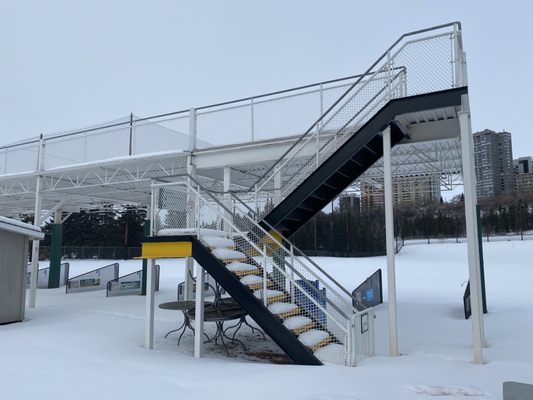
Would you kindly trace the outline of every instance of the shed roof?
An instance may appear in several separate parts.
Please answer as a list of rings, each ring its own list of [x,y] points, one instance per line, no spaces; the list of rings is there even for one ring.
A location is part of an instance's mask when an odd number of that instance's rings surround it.
[[[33,225],[25,223],[12,219],[6,217],[0,216],[0,230],[5,231],[11,232],[27,236],[31,239],[44,239],[44,233],[37,227]]]

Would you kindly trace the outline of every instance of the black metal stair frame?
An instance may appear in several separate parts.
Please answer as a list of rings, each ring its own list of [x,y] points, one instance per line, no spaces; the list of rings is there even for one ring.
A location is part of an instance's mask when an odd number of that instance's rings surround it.
[[[296,364],[305,365],[323,365],[320,361],[313,353],[310,349],[298,340],[297,336],[285,327],[280,319],[269,311],[264,305],[260,299],[256,298],[251,290],[242,284],[237,276],[226,268],[223,262],[215,257],[207,247],[203,244],[194,236],[162,236],[149,238],[152,241],[181,241],[192,242],[192,256],[225,290],[225,291],[245,309],[253,320],[267,333]]]
[[[467,93],[467,87],[453,89],[391,100],[382,108],[338,149],[315,170],[268,214],[263,219],[259,224],[268,232],[273,227],[285,237],[289,238],[300,228],[337,196],[373,164],[382,157],[383,152],[381,132],[389,125],[391,129],[391,146],[398,144],[406,136],[394,121],[398,115],[452,106],[457,106],[461,104],[461,96]]]

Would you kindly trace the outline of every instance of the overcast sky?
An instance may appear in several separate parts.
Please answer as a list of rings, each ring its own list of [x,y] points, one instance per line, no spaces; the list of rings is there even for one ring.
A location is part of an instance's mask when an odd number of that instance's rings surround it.
[[[363,1],[223,1],[120,1],[106,0],[76,1],[0,1],[0,145],[38,135],[88,126],[122,117],[132,112],[140,116],[147,116],[354,74],[364,71],[401,33],[456,20],[462,21],[465,48],[467,52],[473,129],[507,130],[512,133],[514,156],[533,155],[533,130],[531,126],[533,83],[532,6],[530,1],[454,1],[412,0],[375,2]]]

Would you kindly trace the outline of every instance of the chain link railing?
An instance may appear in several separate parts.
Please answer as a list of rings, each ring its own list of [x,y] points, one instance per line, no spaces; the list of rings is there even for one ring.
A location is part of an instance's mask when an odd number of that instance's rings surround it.
[[[301,135],[310,123],[318,118],[360,75],[357,75],[246,98],[143,118],[132,115],[103,124],[72,131],[43,135],[42,142],[37,138],[0,147],[0,175],[15,174],[36,171],[39,151],[42,145],[43,159],[42,170],[48,170],[78,164],[92,163],[117,158],[196,149],[205,149],[215,146]]]
[[[302,181],[347,140],[352,136],[388,102],[392,99],[450,89],[461,85],[463,81],[459,73],[463,57],[459,23],[452,23],[404,35],[399,39],[356,81],[322,114],[320,118],[311,124],[305,132],[255,183],[250,189],[256,192],[256,197],[261,197],[261,192],[268,192],[275,205],[295,189]]]
[[[232,239],[240,256],[227,266],[237,273],[256,295],[273,313],[282,315],[285,325],[325,361],[352,365],[373,354],[366,343],[369,333],[355,328],[350,316],[357,312],[352,306],[350,293],[314,262],[289,242],[268,232],[257,223],[253,210],[239,198],[229,194],[207,190],[191,176],[172,177],[173,182],[154,181],[153,188],[153,235],[168,235],[193,234],[201,238],[225,236]],[[231,250],[214,248],[213,254],[220,258],[234,256]],[[209,239],[205,243],[209,247]]]

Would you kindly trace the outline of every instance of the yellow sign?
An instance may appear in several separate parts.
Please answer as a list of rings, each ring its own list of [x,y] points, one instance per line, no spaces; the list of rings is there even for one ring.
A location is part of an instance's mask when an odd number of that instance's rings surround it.
[[[142,256],[136,258],[141,259],[149,259],[172,258],[177,258],[192,257],[192,242],[146,242],[142,244]]]

